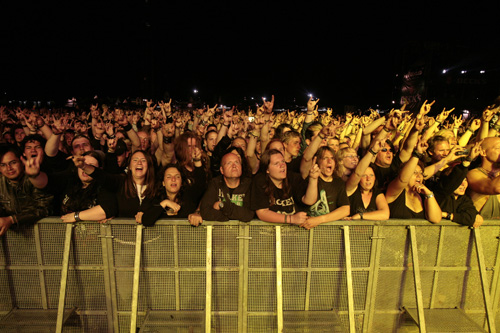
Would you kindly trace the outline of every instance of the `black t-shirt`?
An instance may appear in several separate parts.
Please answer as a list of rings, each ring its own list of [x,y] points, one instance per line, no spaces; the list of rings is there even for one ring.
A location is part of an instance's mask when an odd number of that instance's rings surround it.
[[[369,166],[373,169],[378,185],[378,187],[384,194],[386,191],[389,183],[397,177],[400,170],[403,164],[403,163],[399,157],[399,153],[393,157],[393,161],[389,167],[381,167],[373,163]]]
[[[289,193],[287,193],[282,189],[277,188],[272,182],[269,182],[274,199],[271,203],[271,196],[267,194],[265,190],[267,186],[267,178],[265,173],[258,173],[253,180],[251,198],[251,209],[255,211],[262,209],[268,208],[272,211],[283,214],[291,215],[299,211],[303,211],[305,208],[301,201],[307,189],[307,180],[302,179],[298,174],[290,172],[287,176],[289,187]]]
[[[379,189],[374,187],[372,190],[372,196],[368,206],[366,208],[364,205],[361,194],[361,188],[358,184],[358,187],[354,193],[349,197],[350,205],[350,217],[358,213],[361,213],[375,211],[377,210],[376,199],[379,194],[382,194]]]
[[[308,215],[313,216],[318,216],[327,214],[344,205],[349,205],[349,199],[348,199],[345,187],[345,182],[340,178],[336,177],[335,176],[331,182],[327,182],[320,178],[318,180],[318,201],[313,205],[309,207],[308,211]]]

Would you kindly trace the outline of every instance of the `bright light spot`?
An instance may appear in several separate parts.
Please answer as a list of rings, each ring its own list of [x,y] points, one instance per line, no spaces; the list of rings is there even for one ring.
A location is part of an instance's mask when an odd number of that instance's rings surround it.
[[[308,94],[308,97],[312,98],[314,96],[312,94]]]
[[[395,101],[393,99],[392,104],[395,104]]]
[[[266,98],[266,97],[262,97],[262,98],[265,102]]]
[[[442,72],[442,74],[446,74],[447,73],[447,69],[443,69]]]
[[[468,72],[466,70],[462,70],[461,73],[462,74],[464,74]]]
[[[480,73],[483,74],[485,73],[485,70],[480,70]]]
[[[194,89],[193,91],[196,95],[198,92],[198,90]]]

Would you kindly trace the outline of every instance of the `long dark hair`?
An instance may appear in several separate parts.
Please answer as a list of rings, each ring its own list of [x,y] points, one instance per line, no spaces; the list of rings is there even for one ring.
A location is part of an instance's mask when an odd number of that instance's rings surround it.
[[[97,203],[97,198],[100,191],[100,185],[97,181],[93,180],[85,187],[82,186],[82,183],[78,176],[78,172],[73,172],[71,178],[71,183],[73,185],[66,194],[62,202],[61,209],[62,213],[66,213],[84,210],[94,207]],[[90,156],[94,158],[98,161],[99,168],[103,169],[103,159],[101,155],[94,151],[88,151],[81,156]]]
[[[147,185],[144,195],[147,198],[152,198],[156,195],[155,180],[155,176],[154,163],[152,158],[150,154],[143,150],[138,150],[131,154],[127,164],[130,169],[130,164],[134,155],[138,153],[142,153],[144,155],[147,162],[147,171],[145,179],[145,185]],[[124,187],[126,198],[133,198],[137,197],[137,192],[135,184],[133,178],[131,169],[126,174]]]
[[[276,155],[281,155],[283,158],[283,154],[278,150],[274,149],[271,149],[264,152],[261,157],[260,162],[259,170],[265,173],[266,177],[266,184],[265,193],[269,196],[270,200],[270,205],[275,205],[274,190],[275,186],[267,172],[271,160],[271,156]],[[282,189],[284,193],[285,198],[290,198],[290,189],[288,181],[288,171],[287,176],[282,182]]]
[[[188,184],[187,182],[187,178],[181,167],[177,164],[170,163],[165,166],[161,168],[160,172],[158,172],[158,178],[156,182],[157,186],[156,190],[162,200],[166,199],[168,198],[165,187],[164,188],[163,182],[166,171],[170,168],[174,168],[180,172],[181,178],[181,185],[179,191],[176,195],[174,201],[178,204],[182,206],[182,201],[183,193],[185,189]]]

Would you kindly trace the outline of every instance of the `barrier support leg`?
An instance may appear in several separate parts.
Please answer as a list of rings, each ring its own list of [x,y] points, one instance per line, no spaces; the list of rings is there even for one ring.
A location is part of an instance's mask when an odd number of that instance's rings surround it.
[[[412,256],[413,269],[415,290],[418,316],[419,324],[419,329],[421,333],[426,333],[426,326],[424,312],[422,292],[419,264],[416,236],[415,226],[410,226],[409,225]]]
[[[206,290],[205,313],[205,333],[211,333],[211,318],[212,310],[211,312],[212,290],[212,236],[213,226],[207,226],[206,252]]]
[[[277,323],[278,333],[283,332],[283,303],[282,280],[282,272],[281,249],[281,226],[276,226],[276,279],[277,311]]]
[[[67,286],[67,281],[69,261],[72,234],[73,226],[75,226],[71,223],[66,224],[66,230],[65,237],[63,258],[61,274],[61,281],[59,297],[56,324],[56,332],[58,333],[62,332],[63,321],[64,317],[64,311],[65,301]]]
[[[356,332],[355,323],[354,308],[353,285],[352,275],[351,252],[350,239],[349,230],[349,226],[343,226],[344,239],[344,243],[346,275],[347,288],[348,300],[348,307],[349,329],[350,332]]]
[[[142,244],[142,233],[144,226],[140,225],[137,225],[136,232],[136,240],[134,268],[133,282],[132,299],[131,315],[130,330],[131,333],[135,333],[137,328],[137,320],[138,298],[139,289],[140,267],[141,256]]]
[[[492,310],[490,296],[489,285],[486,270],[486,266],[484,260],[484,255],[483,250],[482,241],[479,228],[474,228],[472,232],[473,232],[475,240],[477,257],[482,288],[483,294],[484,304],[486,311],[486,315],[488,327],[490,333],[495,333],[496,331],[494,320],[494,314]]]

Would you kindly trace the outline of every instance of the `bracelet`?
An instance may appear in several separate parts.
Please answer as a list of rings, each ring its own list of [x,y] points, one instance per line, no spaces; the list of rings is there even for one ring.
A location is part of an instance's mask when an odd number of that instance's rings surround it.
[[[123,127],[124,131],[127,132],[131,130],[132,130],[132,126],[129,122],[127,125]]]
[[[248,135],[250,135],[256,138],[259,138],[259,135],[254,134],[253,131],[248,133],[250,134]]]
[[[363,212],[359,212],[358,214],[360,215],[360,219],[363,220],[364,219],[363,216]]]
[[[475,131],[470,128],[467,128],[466,132],[467,131],[468,131],[472,133],[473,135]]]
[[[392,131],[384,126],[383,129],[384,130],[387,132],[391,132]]]
[[[313,112],[309,112],[309,111],[305,113],[308,115],[312,115],[315,113]]]
[[[451,217],[452,213],[448,213],[446,217],[445,218],[445,219],[450,220],[451,220]]]
[[[441,125],[442,123],[437,120],[435,120],[435,122]]]
[[[197,162],[201,161],[201,157],[200,159],[193,159],[195,158],[191,159],[195,162]]]
[[[376,156],[378,153],[372,150],[372,148],[369,149],[369,153],[370,153],[374,156]]]
[[[429,199],[434,197],[434,193],[432,191],[430,194],[426,195],[426,199]]]
[[[320,132],[319,131],[318,135],[321,139],[325,139],[326,136]]]
[[[75,212],[74,214],[74,218],[76,222],[82,221],[81,220],[79,216],[79,213],[81,212]]]
[[[230,127],[229,126],[229,124],[227,124],[223,123],[222,126]]]
[[[412,153],[412,157],[418,157],[416,158],[421,159],[425,156],[423,154],[416,152],[418,151],[413,151]]]
[[[40,174],[40,173],[39,171],[36,175],[32,175],[28,176],[28,177],[33,179],[38,177]]]

